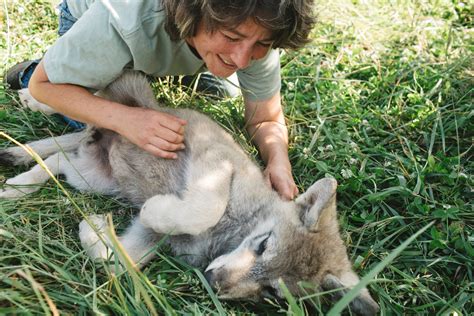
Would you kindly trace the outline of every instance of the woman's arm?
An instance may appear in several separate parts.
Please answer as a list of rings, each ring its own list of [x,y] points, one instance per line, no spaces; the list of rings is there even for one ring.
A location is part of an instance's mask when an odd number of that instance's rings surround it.
[[[265,174],[272,187],[284,198],[289,200],[294,198],[298,191],[291,173],[291,167],[288,156],[288,135],[281,104],[280,93],[278,93],[266,101],[245,101],[245,117],[247,124],[247,130],[251,138],[259,149],[261,156],[266,165]]]
[[[104,99],[94,95],[82,87],[69,84],[54,84],[49,81],[42,62],[36,68],[29,82],[29,89],[32,96],[37,100],[50,106],[59,112],[73,119],[117,132],[138,146],[154,155],[165,158],[177,158],[176,151],[184,148],[184,128],[186,121],[170,115],[153,110],[137,107],[131,107]]]

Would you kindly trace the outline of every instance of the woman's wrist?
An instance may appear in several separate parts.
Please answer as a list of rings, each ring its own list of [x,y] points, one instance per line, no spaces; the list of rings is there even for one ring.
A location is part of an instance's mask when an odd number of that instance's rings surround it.
[[[272,146],[272,148],[267,151],[267,155],[264,159],[264,161],[267,167],[275,165],[275,166],[279,166],[279,168],[283,168],[289,171],[291,171],[291,166],[288,155],[288,150],[286,144],[280,144],[277,146]]]

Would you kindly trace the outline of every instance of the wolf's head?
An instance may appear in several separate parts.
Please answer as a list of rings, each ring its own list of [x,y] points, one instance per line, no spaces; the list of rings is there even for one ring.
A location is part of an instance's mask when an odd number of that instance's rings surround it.
[[[280,284],[282,280],[293,295],[301,295],[322,290],[334,290],[332,296],[336,300],[360,280],[352,269],[346,253],[346,249],[340,237],[336,214],[335,198],[337,185],[335,179],[325,178],[312,185],[307,192],[291,203],[279,202],[271,207],[278,208],[273,214],[279,214],[272,218],[268,218],[257,226],[241,243],[234,251],[216,258],[207,268],[205,274],[208,281],[222,299],[258,299],[264,297],[283,298]],[[365,288],[351,304],[351,309],[359,314],[370,315],[377,313],[378,306]],[[303,288],[298,284],[302,280],[314,286]]]

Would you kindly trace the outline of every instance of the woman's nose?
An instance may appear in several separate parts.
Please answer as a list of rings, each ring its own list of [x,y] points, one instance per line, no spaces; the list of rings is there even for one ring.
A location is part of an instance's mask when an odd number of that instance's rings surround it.
[[[236,50],[231,56],[233,63],[240,69],[246,68],[249,64],[252,58],[252,48],[241,45],[236,49]]]
[[[270,48],[260,46],[256,44],[252,46],[247,46],[241,45],[236,49],[235,53],[231,55],[232,60],[235,65],[240,69],[246,68],[252,60],[262,59],[267,53]]]

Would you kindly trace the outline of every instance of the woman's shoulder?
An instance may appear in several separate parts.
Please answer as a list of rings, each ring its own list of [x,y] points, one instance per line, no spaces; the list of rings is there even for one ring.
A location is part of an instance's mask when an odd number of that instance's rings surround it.
[[[161,0],[118,1],[84,0],[66,0],[69,9],[72,15],[79,19],[85,14],[102,18],[106,12],[109,17],[109,21],[117,30],[125,36],[142,28],[156,28],[163,24],[165,18],[165,14]]]

